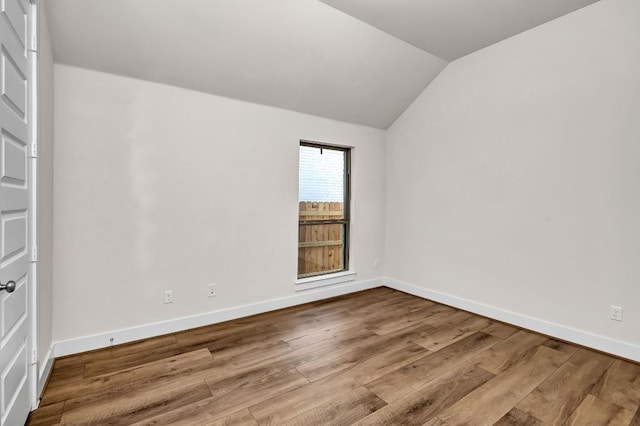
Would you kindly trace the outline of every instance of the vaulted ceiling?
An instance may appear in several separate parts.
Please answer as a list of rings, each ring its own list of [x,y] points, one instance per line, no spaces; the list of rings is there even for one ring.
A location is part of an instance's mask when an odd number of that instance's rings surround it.
[[[46,7],[56,62],[171,85],[344,121],[385,129],[396,119],[452,59],[510,36],[595,1],[585,0],[322,0],[221,0],[47,0]]]
[[[358,0],[320,0],[339,9],[396,37],[449,61],[473,52],[593,3],[598,0]]]

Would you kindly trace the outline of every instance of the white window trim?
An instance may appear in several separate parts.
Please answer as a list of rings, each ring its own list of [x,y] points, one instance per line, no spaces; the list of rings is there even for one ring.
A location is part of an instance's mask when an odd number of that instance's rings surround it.
[[[299,279],[295,281],[295,291],[302,291],[337,284],[353,281],[356,279],[357,272],[353,271],[341,271],[341,272]]]

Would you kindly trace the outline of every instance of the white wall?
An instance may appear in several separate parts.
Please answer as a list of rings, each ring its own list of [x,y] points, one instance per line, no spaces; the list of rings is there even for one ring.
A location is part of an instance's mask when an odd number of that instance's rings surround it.
[[[373,268],[374,259],[382,258],[384,218],[384,132],[377,130],[163,85],[61,65],[55,65],[55,251],[54,340],[59,341],[293,295],[297,264],[298,150],[300,139],[353,146],[353,219],[352,264],[360,281],[378,277],[381,271]],[[206,285],[216,282],[218,297],[207,299]],[[166,306],[163,301],[164,290],[174,290],[175,302]]]
[[[387,155],[386,275],[394,279],[512,312],[636,345],[640,344],[640,62],[640,3],[636,0],[605,0],[451,63],[388,131]],[[620,323],[608,319],[610,304],[624,307],[624,321]]]
[[[47,356],[52,343],[52,303],[53,261],[53,134],[53,101],[54,69],[51,42],[43,8],[44,5],[42,1],[39,6],[39,52],[38,56],[39,92],[39,111],[38,115],[39,123],[38,193],[38,248],[39,252],[38,273],[38,310],[37,314],[38,328],[38,349],[40,374],[46,366]]]

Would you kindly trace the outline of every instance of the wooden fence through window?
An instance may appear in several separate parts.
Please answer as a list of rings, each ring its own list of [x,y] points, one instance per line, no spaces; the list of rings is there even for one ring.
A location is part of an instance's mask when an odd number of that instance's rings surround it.
[[[314,225],[299,225],[298,276],[312,275],[320,272],[343,271],[343,240],[344,224],[316,224]],[[301,201],[299,205],[299,221],[334,219],[344,219],[343,202],[317,202]]]

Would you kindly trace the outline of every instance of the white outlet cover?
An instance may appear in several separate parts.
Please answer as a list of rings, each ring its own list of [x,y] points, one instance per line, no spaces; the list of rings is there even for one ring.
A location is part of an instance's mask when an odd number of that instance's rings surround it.
[[[612,305],[611,307],[610,314],[610,319],[617,321],[622,321],[622,314],[623,310],[622,307]]]

